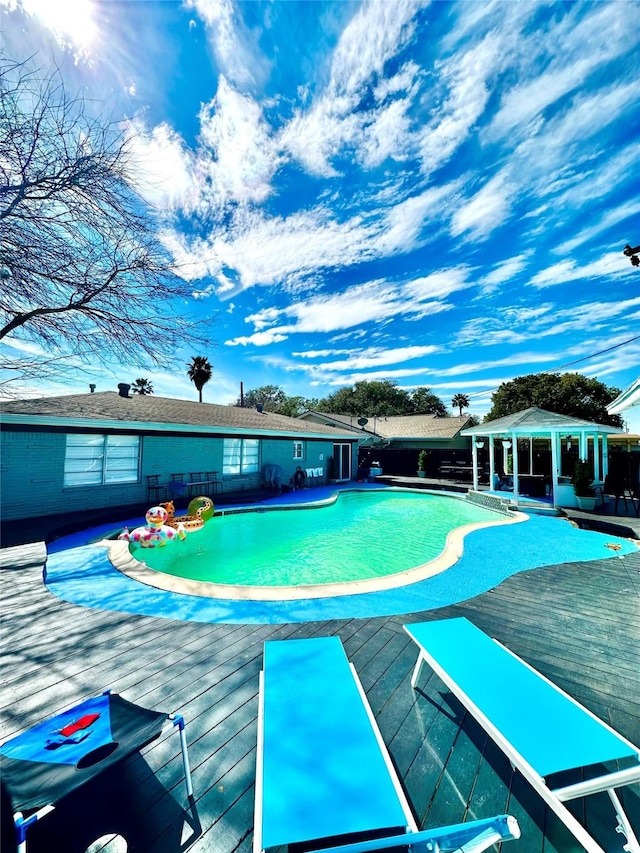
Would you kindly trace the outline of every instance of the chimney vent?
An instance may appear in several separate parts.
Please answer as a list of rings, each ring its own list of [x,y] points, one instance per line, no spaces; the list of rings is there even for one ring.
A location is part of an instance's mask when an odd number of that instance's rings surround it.
[[[256,406],[256,408],[259,413],[263,413],[263,409],[264,407],[263,403],[258,403]]]
[[[130,384],[122,383],[118,383],[119,396],[125,398],[129,398]]]
[[[92,384],[89,385],[90,391],[90,393],[94,394],[96,387],[96,385],[92,383]]]

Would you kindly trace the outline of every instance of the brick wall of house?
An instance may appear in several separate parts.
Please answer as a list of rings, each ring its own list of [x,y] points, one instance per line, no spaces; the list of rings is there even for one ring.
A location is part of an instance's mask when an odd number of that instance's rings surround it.
[[[326,483],[327,460],[333,449],[332,441],[304,441],[304,459],[299,463],[293,459],[293,439],[262,438],[260,469],[258,473],[241,476],[222,476],[223,440],[219,438],[153,435],[142,437],[141,474],[138,483],[96,485],[68,488],[63,487],[66,438],[65,432],[2,430],[0,460],[0,489],[3,522],[41,516],[112,507],[138,506],[147,502],[147,474],[158,474],[162,483],[168,483],[173,473],[185,473],[187,480],[192,472],[217,471],[225,492],[260,488],[262,481],[262,466],[266,464],[280,464],[283,470],[283,484],[287,485],[298,463],[304,468],[322,466]]]

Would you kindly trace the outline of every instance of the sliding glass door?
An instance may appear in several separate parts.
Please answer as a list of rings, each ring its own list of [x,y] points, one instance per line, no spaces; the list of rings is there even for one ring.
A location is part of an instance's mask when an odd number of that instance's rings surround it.
[[[337,443],[333,445],[333,456],[335,461],[336,475],[336,480],[350,480],[352,471],[351,467],[352,447],[351,443]]]

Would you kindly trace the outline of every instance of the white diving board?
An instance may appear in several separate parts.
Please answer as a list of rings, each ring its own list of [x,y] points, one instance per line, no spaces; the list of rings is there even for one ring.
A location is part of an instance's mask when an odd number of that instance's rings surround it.
[[[602,848],[564,805],[566,801],[602,791],[609,793],[618,817],[617,830],[625,835],[628,853],[640,853],[640,845],[614,789],[640,781],[640,750],[523,660],[463,617],[405,625],[405,630],[418,646],[419,652],[411,683],[415,688],[423,664],[427,663],[457,698],[465,706],[589,853],[603,853]],[[594,775],[587,770],[584,781],[561,788],[548,787],[546,779],[550,774],[616,762],[627,765],[623,769]]]
[[[260,686],[253,853],[285,845],[325,842],[324,850],[339,850],[343,853],[363,853],[401,846],[410,850],[435,841],[438,851],[484,851],[494,843],[520,837],[516,820],[506,815],[451,827],[419,831],[363,690],[338,637],[265,642]]]

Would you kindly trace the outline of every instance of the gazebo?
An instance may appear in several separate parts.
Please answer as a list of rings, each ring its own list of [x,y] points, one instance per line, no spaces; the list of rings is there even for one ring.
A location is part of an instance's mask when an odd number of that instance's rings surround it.
[[[473,488],[477,491],[479,482],[478,451],[488,439],[489,459],[489,481],[492,488],[498,474],[498,468],[503,472],[507,472],[509,455],[511,455],[514,499],[518,502],[521,478],[533,476],[533,441],[538,438],[550,441],[551,457],[551,470],[549,478],[555,506],[573,507],[577,505],[570,478],[573,473],[561,471],[562,449],[569,450],[573,444],[577,445],[579,459],[588,460],[591,445],[595,484],[603,483],[608,471],[608,455],[607,436],[616,433],[623,433],[622,429],[554,413],[534,406],[514,414],[462,430],[461,435],[472,438]],[[528,440],[529,465],[523,466],[519,457],[518,440]],[[528,469],[528,474],[521,474],[523,467]],[[501,463],[497,466],[496,452]]]

